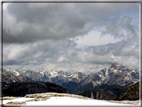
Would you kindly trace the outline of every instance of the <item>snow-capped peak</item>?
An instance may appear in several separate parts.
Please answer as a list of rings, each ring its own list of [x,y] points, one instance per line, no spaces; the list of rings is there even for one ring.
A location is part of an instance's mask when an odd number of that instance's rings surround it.
[[[4,70],[2,71],[9,72],[14,75],[17,76],[21,75],[20,74],[18,70],[12,69],[3,69]]]
[[[18,71],[14,70],[13,69],[13,73],[17,76],[21,75],[20,74]]]
[[[65,77],[67,77],[70,76],[71,74],[67,72],[64,72],[60,70],[48,70],[48,71],[46,71],[47,72],[49,73],[50,77],[55,77],[61,75]],[[45,71],[44,72],[45,72]]]

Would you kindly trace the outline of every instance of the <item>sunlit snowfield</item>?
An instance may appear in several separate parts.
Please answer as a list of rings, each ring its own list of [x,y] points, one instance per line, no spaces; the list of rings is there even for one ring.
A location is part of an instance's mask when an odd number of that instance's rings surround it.
[[[70,106],[68,105],[72,106],[76,106],[74,105],[81,106],[110,106],[108,105],[113,106],[140,106],[140,104],[138,100],[136,101],[113,101],[97,100],[93,99],[77,95],[70,94],[58,93],[44,93],[40,94],[29,94],[24,97],[3,97],[3,104],[8,106],[9,105],[29,106],[51,106],[49,105],[54,106],[52,105],[58,106],[56,105],[61,106],[63,105]]]

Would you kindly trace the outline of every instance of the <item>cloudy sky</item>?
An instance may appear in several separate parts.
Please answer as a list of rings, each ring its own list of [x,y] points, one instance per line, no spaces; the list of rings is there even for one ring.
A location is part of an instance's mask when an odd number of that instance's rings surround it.
[[[110,68],[111,63],[115,62],[135,69],[139,69],[139,4],[137,3],[12,3],[8,4],[4,3],[3,6],[3,62],[4,68],[7,67],[25,70],[29,69],[34,71],[51,69],[58,70],[62,70],[68,72],[73,72],[78,71],[83,72],[87,74],[91,72],[96,72],[104,68]]]

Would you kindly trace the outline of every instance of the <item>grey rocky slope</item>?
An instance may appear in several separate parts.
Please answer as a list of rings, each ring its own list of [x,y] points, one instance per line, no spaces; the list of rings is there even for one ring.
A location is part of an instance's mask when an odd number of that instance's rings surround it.
[[[28,78],[33,81],[37,81],[50,82],[60,85],[62,83],[66,83],[70,81],[74,81],[78,83],[84,80],[84,79],[88,76],[83,73],[79,72],[76,72],[72,74],[67,72],[66,72],[54,70],[48,70],[40,72],[38,72],[30,70],[24,71],[20,71],[13,69],[4,69],[3,72],[7,72],[11,74],[16,77],[17,76],[22,75],[27,78]]]
[[[44,74],[39,73],[41,72],[36,72],[29,70],[27,71],[21,72],[22,76],[23,74],[24,76],[29,78],[34,81],[40,81],[47,82],[51,82],[50,78],[49,77],[49,73],[45,72]]]
[[[24,76],[20,74],[16,76],[12,74],[9,72],[2,72],[2,81],[5,82],[9,83],[14,82],[18,82],[31,81],[29,78],[25,77]]]
[[[112,85],[116,85],[123,86],[129,83],[133,83],[138,82],[139,78],[139,72],[136,70],[127,68],[127,67],[121,65],[119,66],[115,63],[113,63],[109,69],[103,69],[100,71],[96,73],[93,73],[89,74],[89,75],[81,84],[80,82],[80,86],[84,86],[88,84],[92,84],[92,88],[99,86],[103,84]]]
[[[132,69],[129,68],[125,66],[119,65],[116,63],[111,63],[113,64],[109,67],[111,68],[106,69],[106,68],[103,69],[98,72],[89,74],[88,77],[87,77],[81,82],[76,86],[75,86],[71,92],[74,93],[75,93],[85,90],[96,90],[103,84],[110,85],[116,87],[121,86],[125,86],[127,84],[131,83],[135,83],[139,81],[139,71]],[[67,86],[67,84],[64,85]]]

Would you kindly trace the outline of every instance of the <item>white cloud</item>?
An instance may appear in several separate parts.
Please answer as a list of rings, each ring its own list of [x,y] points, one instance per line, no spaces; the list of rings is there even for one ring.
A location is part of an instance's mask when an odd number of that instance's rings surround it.
[[[111,43],[115,43],[120,41],[124,39],[123,38],[119,38],[117,39],[113,37],[109,34],[108,34],[104,36],[102,36],[100,31],[97,30],[93,30],[91,31],[87,34],[82,37],[83,36],[79,36],[75,38],[75,42],[77,43],[77,47],[80,48],[82,48],[88,46],[94,46],[105,45]]]
[[[32,43],[26,45],[24,44],[20,46],[9,45],[4,45],[4,64],[8,66],[11,64],[15,65],[19,65],[21,67],[29,69],[33,68],[36,70],[45,70],[47,69],[52,70],[50,69],[58,70],[62,70],[67,72],[71,72],[80,71],[85,73],[96,72],[104,68],[109,68],[112,62],[117,62],[123,65],[137,69],[139,68],[139,49],[137,44],[136,43],[138,41],[134,41],[128,40],[130,41],[122,41],[117,43],[107,44],[109,45],[93,46],[86,47],[83,49],[78,49],[77,50],[76,45],[71,46],[72,42],[64,41],[65,42],[60,41],[56,42],[50,41],[43,41],[36,43],[32,44]],[[134,46],[129,44],[134,43],[135,43],[135,48],[134,47]],[[16,62],[10,62],[11,60]]]
[[[79,71],[86,73],[92,72],[96,72],[104,68],[108,68],[113,61],[135,68],[138,68],[139,62],[139,36],[138,38],[139,33],[138,24],[133,21],[139,18],[130,14],[129,8],[134,13],[139,13],[138,4],[130,4],[132,3],[124,4],[89,4],[91,3],[79,4],[74,3],[68,4],[38,4],[28,4],[24,3],[20,4],[13,4],[8,5],[6,9],[3,11],[4,15],[4,24],[3,33],[4,41],[3,50],[4,66],[10,67],[16,67],[19,69],[28,69],[41,70],[52,69],[63,70],[68,72],[72,72]]]
[[[60,58],[59,57],[57,61],[60,62],[64,62],[68,61],[68,59],[62,56]]]

